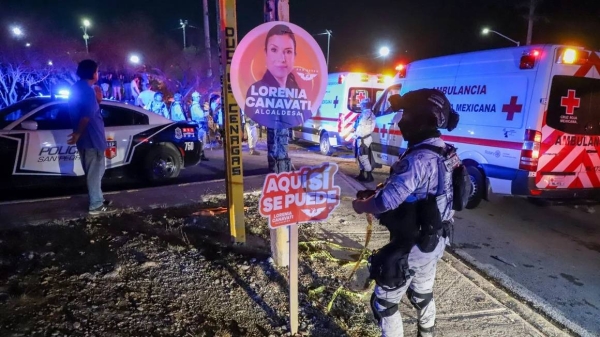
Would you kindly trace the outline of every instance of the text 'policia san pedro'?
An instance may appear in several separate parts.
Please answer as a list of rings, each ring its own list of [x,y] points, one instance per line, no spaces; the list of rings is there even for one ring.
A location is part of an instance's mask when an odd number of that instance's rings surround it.
[[[398,124],[403,137],[408,141],[408,148],[392,166],[389,178],[375,190],[359,191],[352,207],[358,214],[373,213],[390,232],[390,243],[373,253],[369,259],[370,278],[374,279],[377,285],[371,298],[371,307],[384,336],[403,337],[403,326],[398,306],[405,292],[418,313],[418,337],[434,337],[435,315],[435,304],[433,293],[436,265],[449,241],[453,220],[454,211],[464,209],[471,191],[470,179],[453,146],[443,142],[439,129],[453,130],[458,125],[459,115],[452,109],[449,101],[441,91],[434,89],[422,89],[406,93],[403,97],[392,95],[389,99],[392,109],[403,115]]]

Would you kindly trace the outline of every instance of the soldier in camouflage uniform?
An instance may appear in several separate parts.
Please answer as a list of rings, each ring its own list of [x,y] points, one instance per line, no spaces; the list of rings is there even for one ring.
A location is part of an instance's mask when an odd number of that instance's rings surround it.
[[[360,171],[359,175],[355,177],[358,181],[371,182],[374,180],[372,173],[373,167],[371,150],[372,134],[375,128],[375,116],[371,110],[371,107],[369,98],[365,98],[360,103],[361,109],[361,113],[357,120],[354,130],[355,144],[355,152],[359,165]]]
[[[389,99],[394,111],[403,110],[402,118],[398,124],[403,136],[408,142],[408,149],[420,146],[399,159],[392,167],[390,176],[384,184],[377,189],[370,198],[353,200],[353,208],[358,214],[369,213],[379,216],[403,205],[425,199],[430,195],[436,196],[437,208],[442,221],[447,224],[453,222],[452,198],[452,172],[445,170],[438,175],[438,168],[443,167],[443,157],[422,147],[425,143],[442,149],[446,146],[440,135],[438,128],[453,129],[448,124],[450,114],[455,112],[451,110],[450,103],[442,92],[434,89],[422,89],[405,94],[400,101],[397,96]],[[414,241],[408,240],[406,267],[400,272],[405,275],[404,282],[394,289],[389,289],[378,284],[375,288],[371,303],[374,314],[378,321],[384,337],[403,337],[403,325],[398,305],[405,293],[417,311],[418,325],[418,337],[433,337],[436,311],[433,295],[433,288],[437,262],[442,256],[449,238],[437,235],[437,245],[434,244],[429,253],[424,253]],[[438,182],[444,184],[438,191]],[[421,234],[414,234],[416,240]],[[395,223],[397,227],[405,223]]]

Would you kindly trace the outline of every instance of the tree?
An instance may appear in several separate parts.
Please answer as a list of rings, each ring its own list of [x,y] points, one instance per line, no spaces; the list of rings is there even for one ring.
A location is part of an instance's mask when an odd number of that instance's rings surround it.
[[[76,42],[56,33],[50,33],[46,28],[47,22],[33,19],[23,19],[23,26],[27,28],[25,37],[20,39],[10,35],[0,35],[0,77],[0,106],[10,105],[20,100],[38,93],[49,93],[59,83],[63,82],[67,84],[73,83],[75,78],[74,73],[76,62],[81,55],[76,52]]]
[[[5,62],[0,64],[0,106],[7,106],[15,103],[23,99],[32,95],[35,91],[35,86],[40,83],[44,82],[50,75],[50,72],[46,69],[35,69],[24,63],[13,63]]]

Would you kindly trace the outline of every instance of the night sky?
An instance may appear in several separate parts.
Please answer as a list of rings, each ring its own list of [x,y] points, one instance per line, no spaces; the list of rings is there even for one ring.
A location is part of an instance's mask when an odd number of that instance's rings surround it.
[[[530,0],[374,0],[362,1],[340,0],[290,0],[290,14],[292,22],[315,34],[330,28],[333,32],[331,43],[331,69],[348,70],[363,68],[370,70],[383,64],[380,59],[375,58],[380,45],[388,45],[392,50],[392,54],[385,65],[390,69],[398,62],[462,52],[511,46],[511,42],[493,34],[486,36],[481,35],[481,29],[487,26],[525,44],[527,23],[524,17],[528,8],[518,6]],[[190,24],[201,29],[188,29],[188,43],[199,45],[203,42],[201,0],[138,1],[126,0],[2,0],[0,19],[8,32],[9,25],[32,19],[44,21],[47,30],[80,39],[81,32],[79,28],[81,17],[88,17],[94,22],[90,35],[102,34],[102,29],[118,19],[124,19],[141,12],[148,17],[148,24],[155,31],[181,41],[181,30],[177,30],[180,18],[189,20]],[[582,0],[576,1],[542,0],[537,12],[541,17],[534,26],[533,43],[564,43],[580,45],[596,50],[600,49],[600,0]],[[239,38],[262,21],[262,0],[237,0]],[[325,51],[327,40],[326,35],[315,36]],[[210,11],[214,15],[215,0],[209,0]],[[210,28],[214,37],[216,25],[213,21]]]

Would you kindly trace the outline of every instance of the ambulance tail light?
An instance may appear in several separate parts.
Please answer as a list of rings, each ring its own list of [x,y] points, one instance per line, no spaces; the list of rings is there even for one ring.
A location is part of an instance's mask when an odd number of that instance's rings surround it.
[[[558,50],[556,58],[556,63],[562,64],[575,65],[582,65],[587,63],[589,56],[589,52],[582,50],[571,48],[562,48]]]
[[[338,80],[338,84],[342,84],[344,82],[345,78],[345,76],[343,75],[339,75]]]
[[[539,56],[540,56],[540,51],[538,50],[529,50],[531,51],[524,52],[522,56],[521,56],[519,68],[522,69],[533,69]]]
[[[542,135],[540,131],[527,129],[529,130],[526,130],[523,145],[521,152],[521,156],[520,160],[519,169],[535,172],[537,169],[539,157],[541,141]]]
[[[398,64],[395,69],[397,72],[399,77],[401,78],[405,78],[406,76],[406,66],[403,64]]]

